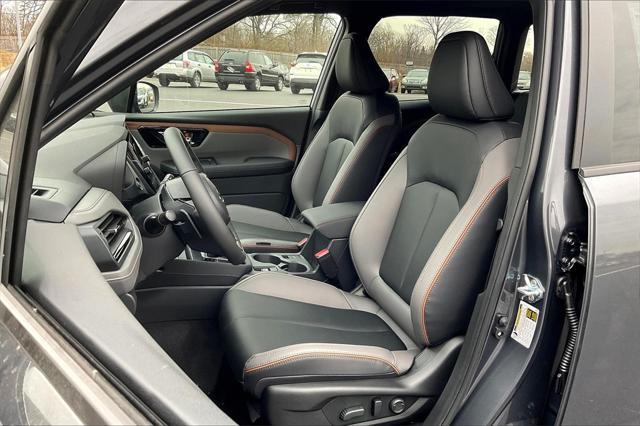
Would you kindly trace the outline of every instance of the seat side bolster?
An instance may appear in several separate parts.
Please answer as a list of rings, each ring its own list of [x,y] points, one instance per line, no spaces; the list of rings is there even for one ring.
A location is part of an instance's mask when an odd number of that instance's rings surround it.
[[[246,363],[243,372],[243,382],[245,389],[258,397],[266,386],[278,383],[290,383],[298,379],[311,380],[323,380],[335,378],[364,378],[376,376],[397,376],[405,373],[410,369],[417,354],[416,350],[394,351],[372,346],[317,343],[307,343],[287,346],[266,352],[253,355]]]
[[[366,200],[370,194],[380,173],[380,168],[387,153],[399,130],[400,124],[398,114],[388,114],[375,119],[363,131],[346,160],[339,170],[328,190],[323,200],[322,205],[337,203],[345,201],[353,201]]]
[[[350,238],[350,248],[353,262],[363,285],[368,295],[380,305],[387,314],[409,335],[413,335],[409,305],[396,294],[391,288],[380,276],[380,266],[389,241],[406,187],[407,177],[407,150],[405,149],[392,165],[365,205],[353,227]]]
[[[466,323],[476,297],[485,281],[485,276],[490,266],[497,233],[496,231],[497,221],[503,213],[506,202],[506,185],[515,162],[519,139],[515,138],[506,140],[489,152],[483,162],[470,196],[435,248],[417,280],[411,299],[411,313],[415,341],[428,346],[434,345],[459,333]],[[462,265],[457,259],[466,259]]]
[[[398,157],[364,206],[353,227],[350,237],[350,249],[354,265],[365,289],[379,276],[380,265],[393,228],[406,185],[407,173],[406,148]]]
[[[329,114],[304,153],[297,166],[291,184],[292,194],[298,210],[302,211],[314,207],[313,203],[314,197],[326,155],[327,147],[332,140],[331,135],[330,123],[333,115],[330,110]]]

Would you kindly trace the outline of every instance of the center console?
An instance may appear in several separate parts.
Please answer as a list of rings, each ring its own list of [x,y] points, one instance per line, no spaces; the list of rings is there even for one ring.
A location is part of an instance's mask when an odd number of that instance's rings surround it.
[[[331,283],[347,291],[354,288],[358,279],[351,260],[348,242],[351,229],[364,204],[348,202],[318,207],[304,211],[301,216],[314,229],[311,235],[299,243],[297,252],[248,253],[244,264],[234,266],[225,259],[187,248],[182,254],[152,271],[145,271],[146,279],[136,285],[137,305],[137,317],[144,323],[151,322],[217,319],[218,306],[227,290],[249,273],[267,271],[291,274]],[[161,235],[153,237],[157,244],[161,239],[178,240],[168,227]],[[155,258],[158,253],[153,250],[145,250],[146,255]],[[166,244],[161,247],[162,252],[167,251]]]
[[[311,235],[298,243],[299,250],[294,253],[287,252],[259,253],[247,254],[255,271],[266,271],[281,272],[304,276],[313,279],[323,281],[330,281],[346,290],[350,290],[355,286],[357,278],[351,259],[348,247],[349,235],[357,217],[364,206],[364,202],[344,202],[307,209],[301,215],[305,222],[312,226],[313,230]]]

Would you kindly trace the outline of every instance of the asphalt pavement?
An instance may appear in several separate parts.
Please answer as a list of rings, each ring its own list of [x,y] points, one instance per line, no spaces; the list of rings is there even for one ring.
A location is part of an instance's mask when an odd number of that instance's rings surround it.
[[[263,86],[260,91],[249,91],[242,85],[230,85],[227,91],[220,90],[216,83],[203,82],[199,88],[192,88],[188,83],[172,82],[169,87],[161,87],[155,77],[146,80],[159,87],[160,102],[157,112],[169,112],[238,109],[296,106],[306,106],[310,104],[313,93],[311,89],[304,89],[298,94],[293,94],[287,86],[279,93],[272,87]],[[424,98],[425,94],[401,94],[396,94],[402,100]]]

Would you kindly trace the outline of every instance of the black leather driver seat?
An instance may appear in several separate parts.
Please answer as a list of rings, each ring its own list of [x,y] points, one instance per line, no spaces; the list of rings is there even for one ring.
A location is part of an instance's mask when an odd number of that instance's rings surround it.
[[[228,291],[222,303],[221,326],[233,371],[248,393],[260,398],[265,390],[284,389],[289,393],[302,383],[331,381],[330,392],[341,393],[340,383],[350,381],[350,393],[361,379],[391,380],[433,367],[437,350],[465,333],[474,303],[485,282],[497,238],[497,223],[504,213],[507,197],[507,182],[514,165],[519,143],[520,125],[506,120],[513,114],[513,101],[498,73],[484,39],[474,32],[460,32],[445,36],[434,55],[429,78],[429,97],[432,108],[439,113],[419,129],[373,193],[356,222],[350,237],[351,254],[365,292],[346,293],[328,284],[279,273],[260,273],[248,277]],[[417,380],[405,386],[419,386]]]
[[[397,97],[386,93],[389,84],[387,78],[377,63],[366,40],[355,32],[344,37],[339,46],[336,59],[335,73],[338,84],[346,92],[336,100],[322,126],[318,131],[301,160],[292,179],[292,192],[297,208],[301,211],[317,206],[350,201],[366,201],[376,185],[386,155],[401,127],[400,111]],[[271,211],[243,205],[230,205],[228,209],[235,230],[245,248],[251,250],[259,242],[269,241],[274,246],[286,249],[310,234],[313,229],[298,220],[286,217]]]

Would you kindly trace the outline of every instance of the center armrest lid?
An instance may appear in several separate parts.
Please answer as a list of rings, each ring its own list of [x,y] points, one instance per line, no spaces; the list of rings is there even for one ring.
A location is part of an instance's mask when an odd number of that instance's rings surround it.
[[[355,201],[353,202],[347,202],[325,205],[312,208],[303,211],[302,216],[307,223],[324,236],[329,239],[336,239],[347,238],[355,221],[363,207],[365,203],[364,201]]]

